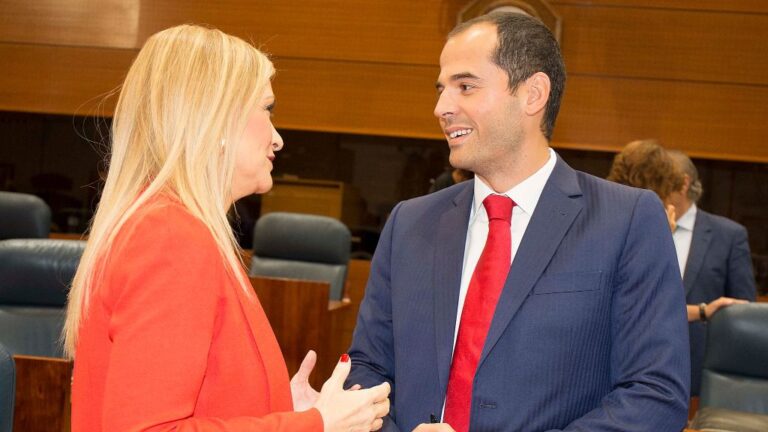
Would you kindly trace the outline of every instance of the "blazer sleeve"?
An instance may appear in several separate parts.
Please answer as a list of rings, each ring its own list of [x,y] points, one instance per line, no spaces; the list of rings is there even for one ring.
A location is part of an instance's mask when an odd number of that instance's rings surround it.
[[[361,304],[351,346],[349,352],[352,362],[352,369],[345,384],[346,388],[358,383],[365,388],[372,387],[386,381],[391,385],[390,400],[390,413],[384,420],[382,432],[400,432],[394,421],[396,414],[394,410],[396,397],[396,388],[394,380],[394,346],[392,322],[391,288],[390,275],[393,228],[401,205],[399,203],[392,211],[383,231],[373,259],[369,278],[365,291],[365,297]]]
[[[618,261],[613,286],[611,337],[612,389],[602,400],[600,406],[568,425],[563,431],[681,431],[686,424],[689,394],[690,372],[688,336],[684,292],[672,240],[663,209],[657,197],[645,190],[636,202],[621,256]]]
[[[226,274],[222,259],[208,230],[197,221],[171,217],[148,217],[137,226],[113,258],[118,260],[112,265],[117,269],[107,282],[105,306],[111,313],[108,331],[113,345],[108,363],[101,430],[117,432],[126,431],[314,431],[323,429],[321,416],[316,409],[300,413],[289,412],[268,414],[262,417],[214,418],[192,418],[193,413],[206,370],[208,353],[214,333],[222,289]]]
[[[753,301],[756,301],[756,291],[755,280],[752,267],[751,256],[747,231],[743,226],[738,226],[734,234],[728,261],[728,277],[725,292],[725,296]]]

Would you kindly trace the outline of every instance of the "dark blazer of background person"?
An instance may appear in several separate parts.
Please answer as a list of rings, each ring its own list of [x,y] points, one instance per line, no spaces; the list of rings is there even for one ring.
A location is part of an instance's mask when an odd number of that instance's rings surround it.
[[[698,208],[695,221],[692,240],[683,278],[687,304],[709,303],[721,297],[729,297],[754,301],[756,297],[756,291],[747,232],[743,226],[726,218],[708,213]],[[701,375],[706,344],[706,323],[697,321],[689,323],[692,374],[691,393],[698,396],[701,383]]]
[[[500,297],[475,377],[470,430],[495,431],[549,431],[553,430],[626,431],[679,431],[686,425],[689,378],[689,361],[683,288],[672,239],[662,204],[653,193],[611,183],[574,170],[559,159],[528,225]],[[391,420],[382,429],[408,431],[442,412],[450,368],[466,234],[473,194],[474,180],[398,204],[387,223],[375,254],[350,353],[354,367],[347,382],[370,386],[385,380],[393,383]]]

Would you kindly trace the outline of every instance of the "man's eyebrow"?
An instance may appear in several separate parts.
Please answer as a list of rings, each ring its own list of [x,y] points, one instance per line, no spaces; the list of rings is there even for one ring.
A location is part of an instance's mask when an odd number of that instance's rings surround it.
[[[476,79],[476,80],[480,79],[480,78],[473,74],[469,72],[461,72],[463,73],[458,73],[451,76],[450,79],[451,81],[455,81],[463,79]]]
[[[462,72],[460,73],[454,74],[449,77],[450,82],[466,79],[470,79],[479,80],[479,77],[469,72]],[[434,86],[439,90],[445,86],[439,81]]]

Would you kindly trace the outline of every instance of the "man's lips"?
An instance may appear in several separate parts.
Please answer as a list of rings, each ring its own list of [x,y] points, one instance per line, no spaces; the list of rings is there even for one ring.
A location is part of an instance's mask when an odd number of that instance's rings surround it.
[[[445,135],[449,141],[458,139],[463,137],[469,135],[474,132],[474,128],[464,127],[452,127],[444,130]]]

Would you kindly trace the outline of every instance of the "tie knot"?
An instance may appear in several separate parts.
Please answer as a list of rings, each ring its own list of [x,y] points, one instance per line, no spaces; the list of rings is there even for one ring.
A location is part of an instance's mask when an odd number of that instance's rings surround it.
[[[496,219],[500,219],[510,224],[511,221],[512,208],[516,205],[512,199],[506,196],[491,194],[482,202],[487,212],[489,221]]]

